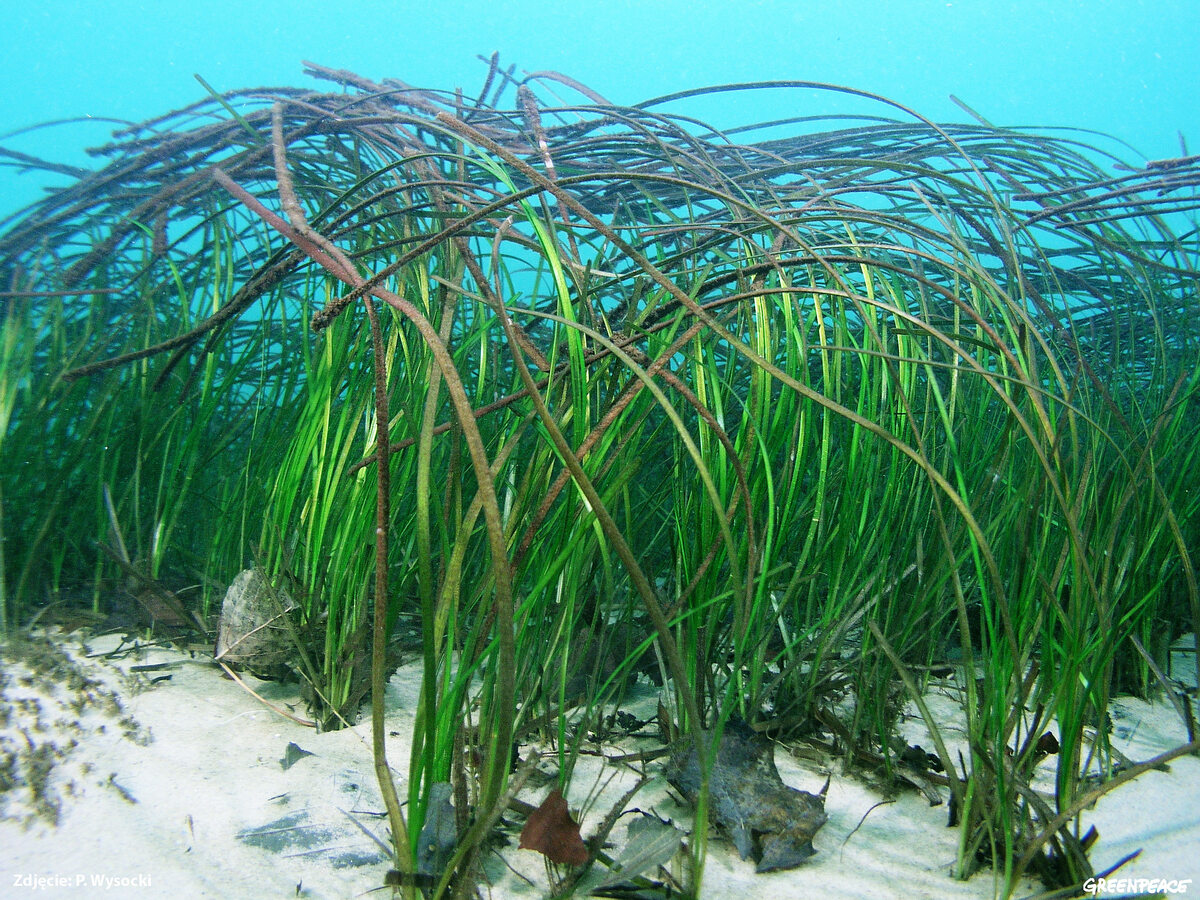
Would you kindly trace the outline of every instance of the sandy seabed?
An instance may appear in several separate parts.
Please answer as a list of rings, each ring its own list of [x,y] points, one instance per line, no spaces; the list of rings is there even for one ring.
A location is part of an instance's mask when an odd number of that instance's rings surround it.
[[[56,635],[34,652],[5,650],[0,661],[0,788],[0,897],[227,898],[347,898],[389,896],[381,887],[389,865],[381,845],[388,833],[371,760],[369,720],[346,730],[319,734],[264,707],[201,655],[154,647],[128,652],[121,636]],[[902,791],[890,801],[835,765],[826,801],[828,821],[813,840],[818,853],[799,869],[759,875],[717,831],[711,834],[701,896],[718,900],[751,898],[990,898],[998,888],[989,869],[962,883],[950,877],[959,831],[946,827],[946,805],[932,806],[917,791]],[[1141,854],[1112,877],[1126,880],[1109,893],[1131,894],[1159,879],[1200,896],[1200,759],[1185,756],[1116,789],[1082,817],[1100,833],[1090,858],[1098,872],[1140,848]],[[1136,762],[1186,743],[1184,726],[1172,706],[1119,698],[1110,709],[1115,747]],[[488,855],[481,894],[497,900],[544,897],[550,889],[542,856],[518,848],[514,833],[507,847]],[[572,811],[585,807],[581,824],[586,837],[636,776],[598,756],[585,756],[577,763],[568,796]],[[389,761],[402,773],[406,768],[421,667],[403,666],[388,683]],[[633,804],[687,829],[691,817],[659,779],[638,793]],[[775,761],[786,784],[818,792],[827,772],[778,748]],[[295,686],[245,679],[262,697],[304,716]],[[536,804],[549,788],[529,786],[521,797]],[[1028,880],[1016,896],[1036,896],[1043,888]],[[625,837],[622,824],[609,836],[618,853]],[[920,738],[920,721],[906,722],[906,738]],[[1042,764],[1049,779],[1053,760]]]

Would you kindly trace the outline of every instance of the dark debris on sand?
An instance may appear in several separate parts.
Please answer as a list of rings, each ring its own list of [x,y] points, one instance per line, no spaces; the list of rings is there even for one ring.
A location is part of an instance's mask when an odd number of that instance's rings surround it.
[[[796,867],[815,854],[811,840],[827,819],[824,807],[825,788],[817,795],[789,787],[780,778],[773,759],[773,745],[765,736],[756,733],[743,723],[730,721],[724,729],[709,783],[709,802],[713,821],[728,832],[741,858],[754,858],[759,873]],[[694,741],[690,737],[676,744],[666,768],[666,778],[694,805],[699,797],[702,774]],[[701,731],[700,739],[711,743],[711,734]]]

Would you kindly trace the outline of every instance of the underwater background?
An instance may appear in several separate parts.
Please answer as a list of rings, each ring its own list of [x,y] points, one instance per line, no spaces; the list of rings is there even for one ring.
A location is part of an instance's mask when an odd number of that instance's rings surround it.
[[[1174,663],[1200,632],[1200,316],[1198,19],[1187,3],[132,4],[51,4],[10,17],[0,65],[0,641],[38,625],[128,631],[296,688],[318,731],[353,726],[370,698],[372,753],[392,836],[393,885],[469,891],[521,746],[549,746],[563,800],[585,741],[649,727],[679,782],[724,757],[722,727],[808,745],[888,785],[913,766],[961,827],[953,876],[993,868],[996,895],[1012,896],[1028,873],[1057,890],[1095,875],[1091,838],[1072,824],[1126,765],[1111,745],[1109,701],[1123,694],[1171,699],[1188,733],[1170,758],[1200,751],[1192,696]],[[408,767],[386,755],[385,683],[406,659],[422,662]],[[822,792],[785,849],[788,867],[803,863],[825,818]],[[922,696],[943,680],[964,720],[956,732],[929,712]],[[920,718],[936,749],[908,746],[899,725]],[[622,704],[640,688],[662,701],[640,721]],[[715,794],[715,825],[741,821]],[[688,847],[699,891],[705,842]],[[428,826],[446,858],[422,859]],[[595,861],[577,846],[564,864]]]
[[[1092,128],[1122,139],[1147,160],[1180,155],[1179,134],[1200,145],[1200,12],[1190,0],[956,0],[879,0],[875,2],[616,0],[609,2],[462,2],[211,0],[201,3],[51,0],[8,10],[0,47],[0,134],[50,120],[109,117],[138,122],[204,95],[192,75],[197,72],[219,91],[251,86],[309,86],[300,59],[374,78],[396,78],[416,87],[475,89],[487,71],[477,57],[497,51],[505,65],[563,72],[621,105],[682,89],[744,81],[803,79],[845,85],[887,96],[939,122],[965,118],[948,97],[953,93],[996,125]],[[82,163],[81,148],[105,143],[116,124],[98,121],[7,140],[5,146],[65,163]],[[840,112],[829,95],[813,96],[811,110],[781,109],[785,94],[761,93],[738,111],[737,121],[760,121],[772,115]],[[38,178],[0,169],[0,206],[7,212],[37,197]],[[719,99],[695,113],[719,125]]]

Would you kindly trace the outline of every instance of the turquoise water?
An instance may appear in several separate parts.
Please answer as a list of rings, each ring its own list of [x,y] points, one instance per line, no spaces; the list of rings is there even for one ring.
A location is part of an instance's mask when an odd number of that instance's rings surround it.
[[[1200,9],[1194,0],[955,0],[696,2],[673,0],[435,2],[233,0],[138,2],[131,0],[45,0],[6,12],[0,56],[0,136],[46,120],[93,117],[87,124],[0,139],[0,146],[76,165],[88,162],[80,148],[105,143],[114,125],[99,119],[142,120],[203,97],[195,72],[219,90],[262,85],[316,86],[302,75],[302,58],[376,79],[392,77],[423,87],[478,89],[487,68],[477,57],[499,51],[502,62],[529,71],[553,69],[576,78],[619,104],[700,85],[766,79],[797,79],[832,82],[884,94],[941,121],[966,118],[948,97],[952,92],[995,124],[1069,126],[1107,131],[1131,143],[1130,161],[1180,155],[1180,131],[1200,153]],[[812,94],[802,110],[797,95],[766,92],[726,110],[715,104],[694,112],[719,123],[846,110],[829,94]],[[35,199],[46,177],[23,175],[0,167],[0,213]]]

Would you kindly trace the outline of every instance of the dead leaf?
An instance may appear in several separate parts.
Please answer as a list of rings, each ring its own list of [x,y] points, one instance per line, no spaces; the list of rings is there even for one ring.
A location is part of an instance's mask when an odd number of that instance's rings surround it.
[[[420,875],[429,876],[434,886],[440,880],[456,848],[458,838],[455,811],[451,802],[452,788],[448,782],[436,782],[431,787],[425,821],[421,830],[418,845],[416,872]]]
[[[798,866],[816,852],[810,842],[827,819],[824,806],[825,789],[816,795],[787,786],[779,776],[773,757],[773,744],[743,722],[732,720],[725,725],[708,779],[711,820],[727,830],[741,859],[755,858],[759,873]],[[693,804],[698,802],[704,780],[694,740],[703,740],[712,748],[712,733],[700,732],[696,738],[689,738],[676,745],[666,769],[667,779]]]
[[[619,856],[612,862],[609,873],[597,884],[596,888],[605,888],[628,882],[647,873],[653,874],[660,866],[665,867],[682,847],[683,836],[676,828],[644,813],[629,825],[627,841]]]
[[[589,860],[589,854],[580,834],[580,828],[571,816],[565,799],[559,789],[555,788],[537,809],[530,814],[521,835],[519,848],[535,850],[542,853],[553,862],[575,865],[583,865]]]
[[[1061,748],[1058,740],[1052,732],[1047,731],[1038,740],[1035,751],[1038,756],[1050,755],[1057,754]]]

